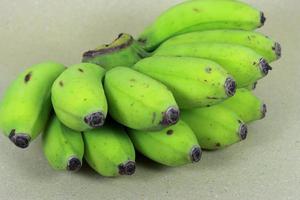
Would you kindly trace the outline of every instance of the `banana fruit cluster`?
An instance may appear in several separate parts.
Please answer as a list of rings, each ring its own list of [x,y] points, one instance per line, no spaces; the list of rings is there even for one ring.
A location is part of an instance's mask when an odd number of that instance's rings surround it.
[[[269,64],[281,58],[281,47],[279,43],[255,30],[263,26],[266,19],[263,13],[249,5],[236,0],[190,0],[174,6],[163,13],[135,40],[130,34],[120,34],[114,42],[83,53],[82,63],[67,67],[55,62],[43,63],[29,67],[12,82],[0,102],[0,127],[5,136],[18,147],[25,148],[42,133],[42,143],[44,154],[52,168],[58,170],[76,171],[80,169],[84,161],[93,169],[100,174],[108,177],[134,174],[136,167],[136,151],[156,162],[168,166],[176,166],[200,162],[203,150],[215,150],[224,148],[246,139],[248,132],[247,125],[266,116],[266,104],[252,93],[258,81],[266,76],[272,68]]]

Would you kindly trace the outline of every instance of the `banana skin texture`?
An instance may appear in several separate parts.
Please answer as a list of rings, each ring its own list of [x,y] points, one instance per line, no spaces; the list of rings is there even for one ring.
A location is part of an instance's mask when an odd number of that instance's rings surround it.
[[[96,49],[85,52],[83,55],[82,63],[83,62],[93,63],[101,66],[107,70],[111,69],[117,66],[125,66],[130,67],[140,60],[148,55],[148,53],[140,47],[140,45],[134,40],[132,36],[128,34],[123,33],[119,35],[117,39],[110,44],[103,45]]]
[[[163,42],[169,38],[173,37],[173,36],[185,33],[203,30],[226,29],[253,30],[262,26],[266,19],[263,13],[252,7],[244,3],[234,0],[230,1],[226,0],[193,0],[191,1],[186,1],[169,9],[163,13],[148,27],[144,31],[140,36],[139,40],[143,47],[148,51],[152,51]]]
[[[134,147],[130,139],[123,128],[116,124],[106,123],[103,127],[89,131],[83,133],[84,142],[85,146],[85,152],[84,156],[89,165],[96,171],[103,176],[111,177],[121,175],[130,175],[134,174],[135,170],[135,152]]]
[[[46,131],[42,134],[42,144],[44,153],[49,163],[53,169],[58,170],[78,171],[82,165],[82,161],[84,153],[84,145],[81,133],[70,129],[63,125],[57,118],[58,117],[53,117],[53,118],[48,126]]]
[[[199,43],[183,44],[175,45],[171,47],[164,47],[162,46],[155,51],[153,56],[169,56],[196,57],[200,58],[209,59],[216,62],[222,66],[228,73],[232,75],[237,84],[238,89],[247,86],[266,76],[272,68],[264,58],[253,50],[247,47],[232,44],[216,43],[203,43]]]
[[[104,69],[97,65],[89,63],[81,63],[70,67],[60,75],[54,83],[52,89],[52,101],[55,112],[60,121],[65,125],[70,128],[77,131],[84,131],[95,128],[100,127],[104,124],[107,113],[107,104],[104,91],[102,84],[102,80],[105,73]]]
[[[171,92],[161,83],[141,73],[126,67],[116,67],[107,72],[104,81],[104,87],[109,107],[109,113],[114,120],[130,128],[140,130],[159,130],[163,128],[177,123],[179,116],[179,109],[175,100]]]
[[[212,105],[220,102],[234,95],[236,88],[235,82],[227,72],[219,65],[215,62],[199,58],[183,57],[164,57],[156,56],[143,59],[134,65],[133,69],[145,74],[165,84],[172,92],[180,108],[187,109]]]
[[[250,91],[246,89],[238,89],[236,93],[233,97],[226,100],[219,105],[221,105],[231,110],[237,114],[245,123],[249,123],[258,120],[263,119],[266,115],[267,111],[267,107],[265,103],[257,97]]]
[[[181,119],[187,123],[191,128],[194,132],[198,139],[199,144],[203,149],[210,150],[215,150],[229,146],[242,140],[246,140],[248,130],[246,125],[239,116],[232,111],[221,106],[218,105],[210,107],[190,110],[183,110],[182,112]]]
[[[254,50],[259,54],[263,56],[269,63],[279,59],[281,56],[281,45],[270,38],[260,33],[251,31],[237,30],[209,30],[205,31],[200,31],[188,33],[176,36],[166,41],[161,45],[165,47],[181,44],[185,44],[198,42],[219,43],[235,44],[243,46],[250,48]]]
[[[171,126],[160,131],[153,132],[147,131],[128,130],[131,139],[136,149],[140,152],[145,156],[157,162],[167,166],[178,166],[186,164],[191,163],[199,162],[201,158],[202,152],[195,135],[191,129],[187,124],[180,120],[176,125]]]
[[[50,116],[51,106],[51,87],[56,78],[65,70],[65,66],[54,62],[46,62],[30,67],[22,73],[14,80],[6,91],[0,104],[0,126],[4,134],[17,146],[21,148],[27,148],[30,142],[32,141],[43,131]]]

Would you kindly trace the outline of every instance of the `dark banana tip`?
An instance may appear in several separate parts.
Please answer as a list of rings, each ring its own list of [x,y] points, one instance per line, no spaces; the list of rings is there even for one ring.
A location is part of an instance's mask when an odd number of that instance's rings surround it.
[[[201,159],[202,155],[202,151],[200,147],[198,146],[196,146],[192,148],[190,152],[190,157],[193,163],[194,162],[199,162]]]
[[[84,118],[84,122],[90,126],[91,128],[95,128],[100,127],[104,125],[106,116],[101,112],[97,112],[93,113],[89,115]]]
[[[241,140],[245,140],[247,137],[248,132],[248,128],[246,124],[241,124],[239,128],[239,135],[241,139]]]
[[[261,58],[259,62],[259,66],[261,71],[265,76],[268,75],[269,71],[273,69],[272,68],[267,61],[263,58]]]
[[[231,97],[232,95],[233,97],[236,91],[236,86],[237,88],[235,80],[229,77],[230,78],[227,78],[224,85],[226,94],[227,94],[227,96]]]
[[[282,55],[281,51],[282,53],[282,50],[281,45],[277,42],[275,42],[273,49],[274,50],[278,60]]]
[[[18,147],[24,149],[28,147],[31,139],[31,137],[26,134],[17,134],[16,135],[15,130],[12,130],[9,136],[9,138],[11,141],[12,142]]]
[[[261,119],[265,118],[267,111],[267,105],[266,104],[262,104],[261,108],[261,112],[262,116]]]
[[[265,24],[266,20],[266,18],[263,12],[260,12],[260,24],[261,22],[260,27],[261,27]]]
[[[178,108],[174,107],[169,107],[165,113],[164,111],[163,118],[163,119],[161,123],[164,126],[168,126],[176,124],[179,120],[180,112]]]
[[[75,157],[73,157],[69,159],[67,166],[67,170],[69,171],[73,171],[73,172],[77,171],[82,167],[82,163],[81,160]]]
[[[134,161],[129,161],[124,164],[121,164],[118,166],[119,170],[119,174],[122,175],[133,175],[135,172],[136,166]]]

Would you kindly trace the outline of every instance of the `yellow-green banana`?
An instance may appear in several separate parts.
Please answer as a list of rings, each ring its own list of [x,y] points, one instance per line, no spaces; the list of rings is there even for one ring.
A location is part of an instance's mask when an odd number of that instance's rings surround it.
[[[191,110],[183,110],[181,119],[187,123],[191,128],[194,132],[198,139],[200,146],[204,149],[210,150],[214,150],[228,146],[238,142],[247,138],[247,127],[239,116],[232,111],[222,106],[217,105],[211,107],[195,109]]]
[[[84,132],[83,136],[84,140],[85,148],[85,152],[84,156],[89,165],[96,171],[100,174],[104,176],[131,175],[135,172],[135,151],[132,143],[130,139],[124,130],[119,126],[115,124],[110,124],[106,123],[102,128],[96,129],[90,131]]]
[[[196,136],[187,124],[181,121],[180,121],[175,125],[171,126],[160,131],[153,132],[145,131],[129,130],[129,135],[136,149],[144,155],[149,158],[159,163],[169,166],[177,166],[200,161],[202,152],[197,140]]]
[[[114,67],[119,66],[125,66],[130,67],[138,61],[143,58],[147,56],[147,54],[133,38],[133,37],[127,34],[121,33],[117,39],[110,44],[103,45],[97,49],[88,51],[84,53],[82,61],[97,64],[108,70]]]
[[[109,108],[110,115],[118,122],[132,129],[145,130],[156,130],[177,123],[179,116],[179,110],[175,100],[171,92],[161,83],[145,75],[127,67],[116,67],[107,72],[105,77],[104,86]]]
[[[264,35],[260,33],[251,31],[237,30],[208,30],[206,31],[200,31],[188,33],[171,38],[163,43],[162,46],[166,47],[167,46],[172,46],[180,44],[185,44],[199,42],[206,42],[221,43],[236,44],[248,47],[254,50],[259,54],[263,56],[268,62],[274,61],[280,58],[281,54],[281,47],[279,43]]]
[[[266,76],[271,68],[267,61],[260,55],[250,48],[238,45],[219,43],[203,43],[199,42],[201,43],[182,44],[166,47],[160,47],[155,51],[154,56],[183,56],[196,57],[208,59],[212,60],[220,64],[228,73],[232,75],[236,82],[238,87],[244,87],[249,85]]]
[[[227,100],[226,100],[219,105],[221,105],[235,112],[245,123],[249,123],[263,118],[266,116],[267,108],[266,104],[252,93],[252,92],[246,89],[238,89],[235,95]]]
[[[166,11],[156,19],[154,23],[147,27],[144,32],[140,35],[139,40],[146,50],[150,51],[156,48],[159,44],[175,35],[202,30],[223,29],[230,29],[253,30],[264,25],[265,19],[264,14],[256,9],[244,3],[234,0],[230,1],[226,0],[194,0],[184,2],[173,7]]]
[[[102,84],[102,80],[105,73],[104,69],[97,65],[89,63],[82,63],[70,67],[59,76],[52,87],[52,101],[55,112],[60,121],[69,128],[79,131],[84,131],[101,126],[104,124],[107,113],[107,104]]]
[[[50,95],[51,91],[51,87],[56,78],[65,70],[65,66],[52,62],[48,62],[32,66],[19,75],[16,80],[14,80],[6,91],[0,104],[0,126],[4,134],[17,146],[21,148],[26,148],[29,144],[32,141],[43,131],[50,115],[51,108],[51,99]]]
[[[186,109],[211,105],[218,103],[229,97],[234,95],[236,87],[235,81],[231,77],[220,65],[212,61],[198,58],[184,57],[164,57],[156,56],[143,59],[135,64],[134,69],[151,77],[165,84],[172,92],[180,108],[184,108]]]
[[[44,134],[43,133],[42,141],[44,153],[49,163],[53,168],[57,170],[61,170],[76,171],[80,169],[82,165],[82,160],[84,152],[84,145],[81,133],[70,129],[63,125],[57,118],[58,117],[53,117],[53,118]]]

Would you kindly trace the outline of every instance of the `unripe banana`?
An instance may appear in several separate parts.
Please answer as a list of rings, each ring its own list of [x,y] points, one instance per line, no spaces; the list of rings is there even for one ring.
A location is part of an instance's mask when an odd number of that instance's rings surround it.
[[[129,130],[129,135],[136,149],[144,155],[149,158],[159,163],[169,166],[178,166],[186,164],[200,161],[202,153],[201,149],[193,132],[187,124],[181,121],[180,121],[175,125],[171,126],[160,131],[153,132],[145,131]]]
[[[44,134],[43,133],[42,141],[44,153],[49,163],[53,169],[60,170],[76,171],[80,169],[82,165],[82,160],[84,152],[84,145],[81,133],[70,129],[65,126],[55,117],[53,118]]]
[[[251,48],[261,55],[269,62],[275,61],[281,57],[281,45],[268,37],[260,33],[251,31],[237,30],[209,30],[207,31],[201,31],[188,33],[171,38],[163,43],[162,46],[166,47],[168,46],[172,46],[180,44],[196,43],[201,42],[218,43],[222,43],[235,44]]]
[[[140,130],[156,130],[177,123],[179,116],[179,110],[175,100],[171,92],[161,83],[147,76],[127,67],[117,67],[112,69],[106,73],[104,84],[105,91],[109,107],[109,113],[116,121],[130,128]]]
[[[160,47],[155,51],[154,56],[183,56],[203,58],[212,60],[216,62],[222,66],[228,73],[232,75],[236,82],[239,88],[248,86],[248,85],[253,83],[267,75],[270,69],[272,69],[265,59],[260,55],[250,48],[238,45],[218,43],[192,43],[190,44],[182,44],[176,45],[169,47]]]
[[[245,123],[249,123],[258,120],[262,119],[266,116],[267,110],[267,106],[257,97],[250,91],[246,89],[238,89],[235,95],[227,100],[226,100],[219,105],[221,105],[231,110],[237,114]]]
[[[223,106],[216,105],[211,107],[195,109],[191,110],[183,110],[182,112],[181,119],[187,123],[191,128],[194,132],[198,139],[199,144],[203,149],[210,150],[214,150],[226,147],[233,144],[246,139],[247,135],[247,127],[239,116],[232,111],[223,107]]]
[[[218,103],[229,97],[234,95],[236,87],[235,81],[230,76],[220,65],[212,61],[198,58],[184,57],[164,57],[157,56],[144,59],[138,62],[133,68],[140,72],[145,74],[165,84],[172,92],[180,108],[184,108],[186,109],[211,105]]]
[[[51,87],[56,78],[65,70],[65,66],[52,62],[48,62],[32,66],[19,75],[16,80],[14,80],[6,91],[0,104],[0,126],[4,134],[17,146],[21,148],[27,148],[30,142],[34,140],[44,129],[50,115],[51,108],[51,96],[50,98]]]
[[[123,33],[118,36],[118,38],[110,44],[103,45],[97,49],[88,51],[83,54],[83,62],[93,63],[99,65],[108,70],[114,67],[119,66],[125,66],[130,67],[140,60],[148,55],[133,38],[131,35],[125,34]]]
[[[184,2],[173,7],[166,11],[156,19],[154,23],[147,27],[145,31],[140,35],[139,40],[143,45],[146,50],[150,51],[155,49],[159,44],[175,35],[178,35],[184,33],[203,30],[222,29],[230,29],[253,30],[262,26],[266,19],[263,13],[252,7],[244,3],[234,0],[230,1],[226,0],[194,0]]]
[[[52,87],[52,101],[55,112],[60,121],[65,125],[70,128],[77,131],[84,131],[102,126],[104,124],[107,113],[107,104],[102,84],[102,79],[105,73],[104,69],[97,65],[89,63],[82,63],[70,67],[59,76]]]
[[[84,132],[83,136],[85,145],[85,152],[84,156],[89,165],[96,171],[100,174],[104,176],[130,175],[132,175],[135,171],[135,151],[132,143],[130,139],[124,130],[119,126],[115,124],[110,124],[106,123],[103,128],[95,129],[90,131]]]

